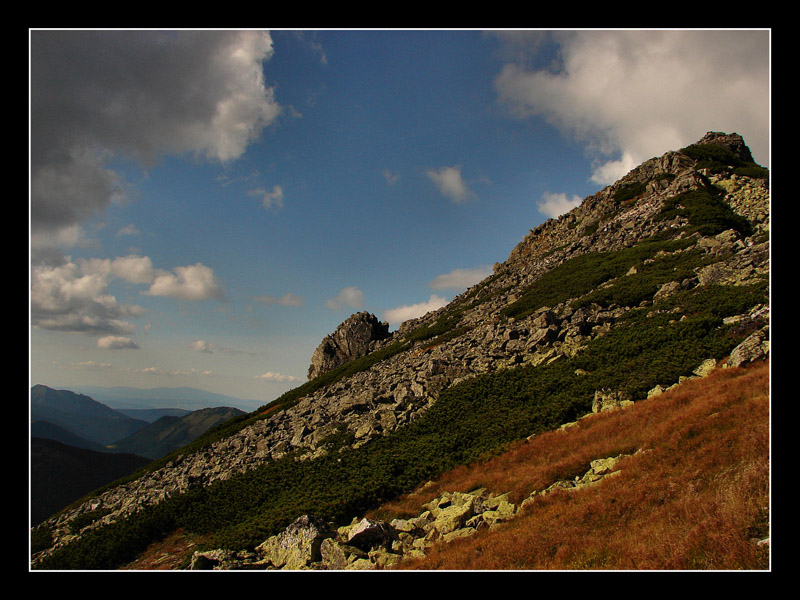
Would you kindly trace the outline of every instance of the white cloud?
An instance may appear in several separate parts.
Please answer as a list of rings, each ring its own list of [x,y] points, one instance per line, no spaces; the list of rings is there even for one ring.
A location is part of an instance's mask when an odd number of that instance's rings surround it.
[[[349,286],[342,289],[337,296],[326,301],[326,305],[330,310],[334,311],[338,310],[344,306],[359,309],[364,305],[364,296],[362,291],[356,286]]]
[[[429,287],[436,290],[453,289],[464,290],[481,281],[493,273],[493,268],[488,266],[469,269],[465,268],[460,269],[456,269],[448,273],[439,275],[430,282]]]
[[[254,298],[257,301],[269,305],[275,304],[283,306],[301,306],[305,303],[302,297],[290,292],[280,297],[277,297],[265,294]]]
[[[758,162],[769,165],[769,94],[770,90],[769,31],[636,30],[620,31],[553,32],[552,39],[560,45],[560,64],[558,68],[532,70],[518,64],[507,64],[495,81],[499,99],[518,117],[541,116],[565,134],[585,143],[597,158],[594,180],[599,183],[611,183],[634,166],[650,158],[695,142],[708,131],[737,132],[743,136]],[[541,48],[539,35],[532,50]]]
[[[255,355],[254,353],[243,350],[237,350],[232,348],[221,346],[215,343],[200,339],[192,341],[187,345],[188,349],[196,352],[212,354],[214,353],[231,354],[235,355],[240,354]]]
[[[561,215],[568,212],[581,204],[582,199],[574,194],[570,200],[565,193],[543,193],[543,200],[537,203],[538,211],[551,218],[556,218]]]
[[[116,235],[119,236],[134,235],[138,235],[139,232],[136,226],[132,224],[123,227],[119,229]]]
[[[186,300],[220,299],[223,295],[222,287],[211,269],[201,264],[175,268],[173,273],[154,268],[149,258],[132,255],[113,259],[84,259],[74,262],[70,260],[54,265],[39,264],[31,267],[30,309],[32,326],[42,329],[112,335],[129,335],[136,327],[130,320],[144,316],[144,308],[134,304],[120,304],[114,295],[108,292],[109,283],[114,277],[131,283],[151,286],[143,294],[165,296]]]
[[[221,299],[223,295],[222,287],[212,269],[200,263],[194,265],[175,267],[172,273],[162,272],[156,276],[146,294],[153,296],[164,296],[182,300],[189,300],[196,301],[210,299]]]
[[[216,350],[217,346],[215,344],[208,342],[204,340],[195,340],[188,345],[188,349],[198,352],[208,353],[212,353]]]
[[[409,305],[405,305],[384,311],[383,318],[392,325],[397,326],[407,320],[420,317],[431,311],[441,308],[447,304],[447,300],[441,296],[431,295],[428,301]]]
[[[442,195],[457,203],[465,202],[476,197],[463,180],[460,166],[454,166],[450,167],[444,167],[437,169],[430,169],[425,172],[436,185]]]
[[[276,184],[271,191],[261,188],[254,189],[249,191],[247,195],[261,198],[262,205],[267,210],[271,210],[276,211],[283,208],[283,203],[284,193],[282,187]]]
[[[114,336],[111,335],[102,337],[97,340],[97,347],[103,349],[109,349],[113,350],[120,349],[138,349],[139,347],[131,338],[122,336]]]
[[[129,320],[143,315],[143,309],[137,305],[121,305],[113,295],[107,293],[108,278],[105,274],[91,270],[84,272],[78,264],[71,262],[56,266],[38,265],[31,268],[31,282],[30,299],[31,323],[34,327],[51,330],[106,334],[130,334],[136,327]]]
[[[267,372],[254,378],[266,381],[281,382],[295,382],[300,380],[293,376],[283,375],[279,373]]]
[[[238,158],[263,129],[277,118],[281,110],[263,76],[262,65],[273,54],[271,35],[257,31],[114,31],[42,30],[30,32],[31,195],[30,206],[32,232],[51,231],[78,224],[127,193],[125,180],[110,167],[110,161],[120,156],[137,161],[147,168],[164,155],[193,154],[207,159],[226,162]]]
[[[106,363],[102,363],[94,361],[86,361],[78,363],[58,364],[56,365],[60,367],[79,370],[106,370],[114,367],[110,364]]]
[[[148,375],[165,376],[210,376],[214,374],[211,370],[185,369],[166,369],[156,366],[137,369],[125,369],[126,371]]]

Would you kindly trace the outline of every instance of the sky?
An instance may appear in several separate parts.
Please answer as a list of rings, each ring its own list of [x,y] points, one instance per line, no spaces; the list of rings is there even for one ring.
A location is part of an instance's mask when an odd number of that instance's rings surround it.
[[[490,274],[532,228],[567,211],[647,159],[693,143],[710,130],[741,133],[759,165],[770,166],[770,30],[311,30],[30,30],[29,35],[29,214],[30,382],[66,390],[80,386],[191,387],[264,403],[305,382],[311,355],[324,336],[354,312],[370,311],[396,330],[403,321],[438,308]]]

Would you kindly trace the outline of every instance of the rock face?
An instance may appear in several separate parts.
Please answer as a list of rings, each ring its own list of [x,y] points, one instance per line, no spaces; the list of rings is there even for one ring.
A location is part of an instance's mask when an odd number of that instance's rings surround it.
[[[374,349],[375,343],[387,338],[389,334],[389,325],[385,322],[380,322],[376,316],[367,312],[360,312],[352,315],[341,324],[337,328],[333,333],[325,337],[312,355],[311,362],[308,372],[308,379],[310,380],[347,362],[365,355]]]

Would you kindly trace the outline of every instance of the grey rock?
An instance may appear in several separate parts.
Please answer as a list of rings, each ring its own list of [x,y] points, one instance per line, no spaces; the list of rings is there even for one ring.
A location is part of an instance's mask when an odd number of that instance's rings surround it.
[[[308,376],[310,380],[351,360],[364,356],[374,348],[374,344],[389,337],[389,323],[379,321],[375,315],[367,312],[360,312],[352,315],[341,324],[337,328],[333,333],[325,337],[312,355]]]

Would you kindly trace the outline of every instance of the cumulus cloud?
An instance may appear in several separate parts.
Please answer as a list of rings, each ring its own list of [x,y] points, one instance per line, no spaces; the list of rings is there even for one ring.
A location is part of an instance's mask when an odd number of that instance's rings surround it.
[[[74,262],[56,266],[38,265],[31,268],[31,281],[30,300],[31,324],[37,328],[52,330],[114,335],[130,333],[136,328],[130,319],[143,316],[144,311],[140,306],[119,304],[115,296],[107,292],[108,279],[106,275],[91,269],[85,272]]]
[[[534,69],[519,62],[507,64],[494,82],[499,100],[517,117],[540,116],[565,134],[585,144],[596,159],[594,181],[603,184],[611,183],[645,160],[695,142],[710,130],[740,133],[744,137],[758,163],[769,165],[769,32],[737,30],[605,31],[553,32],[551,40],[560,46],[560,62],[556,67]],[[541,36],[536,36],[532,50],[541,48]],[[524,39],[516,37],[512,41],[518,51]]]
[[[195,340],[188,345],[189,349],[198,352],[209,353],[213,353],[217,348],[215,344],[208,342],[204,340]]]
[[[349,286],[342,289],[337,296],[326,301],[326,305],[331,311],[336,311],[344,307],[359,309],[364,305],[364,294],[357,286]]]
[[[111,167],[111,160],[122,157],[136,161],[146,168],[163,156],[191,154],[205,159],[226,162],[237,158],[281,112],[272,90],[264,84],[262,65],[273,53],[271,35],[257,31],[43,31],[31,31],[30,64],[31,199],[30,206],[32,232],[53,231],[78,224],[128,193],[123,177]]]
[[[462,177],[460,165],[459,166],[445,167],[437,169],[429,169],[425,172],[438,188],[441,194],[448,198],[455,203],[460,203],[465,202],[476,197],[474,193],[467,185]]]
[[[551,218],[556,218],[561,215],[568,212],[581,204],[582,199],[574,194],[571,199],[564,193],[544,193],[542,196],[542,201],[537,202],[538,211]]]
[[[220,299],[224,296],[221,284],[212,269],[200,263],[194,265],[175,267],[172,273],[162,272],[156,276],[149,288],[144,294],[155,296],[164,296],[176,299],[194,301],[212,299]]]
[[[488,266],[474,268],[466,268],[456,269],[448,273],[439,275],[430,282],[429,287],[436,290],[453,289],[464,290],[481,281],[493,273],[492,267]]]
[[[295,294],[288,292],[282,296],[278,297],[265,294],[254,298],[257,301],[267,305],[277,304],[283,306],[302,306],[304,302],[303,298]]]
[[[383,318],[392,325],[397,326],[407,320],[420,317],[431,311],[441,308],[447,304],[447,300],[441,296],[431,295],[428,301],[409,305],[405,305],[384,311]]]
[[[222,287],[212,269],[199,263],[193,266],[177,267],[171,272],[154,268],[149,257],[131,255],[112,259],[84,259],[76,261],[67,260],[54,265],[40,264],[31,266],[30,310],[32,326],[42,329],[108,335],[129,335],[137,326],[130,320],[144,316],[144,308],[135,304],[122,304],[108,290],[109,283],[115,278],[149,287],[143,294],[167,296],[182,300],[202,300],[223,297]]]
[[[279,373],[267,372],[254,378],[265,381],[280,382],[294,382],[299,381],[297,377],[285,375]]]
[[[139,347],[131,338],[123,336],[116,336],[110,335],[108,336],[103,336],[97,340],[97,347],[103,349],[109,349],[113,350],[120,349],[138,349]]]

